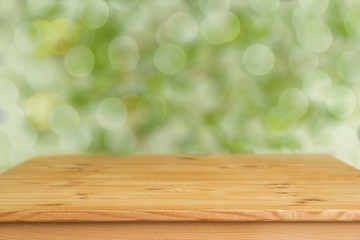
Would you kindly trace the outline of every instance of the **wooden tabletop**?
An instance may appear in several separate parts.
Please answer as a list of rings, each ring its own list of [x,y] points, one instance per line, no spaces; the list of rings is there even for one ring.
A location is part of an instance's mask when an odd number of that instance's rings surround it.
[[[0,175],[0,222],[16,222],[21,221],[32,222],[117,221],[360,221],[360,171],[327,155],[151,155],[145,156],[134,155],[130,156],[55,156],[34,158]]]

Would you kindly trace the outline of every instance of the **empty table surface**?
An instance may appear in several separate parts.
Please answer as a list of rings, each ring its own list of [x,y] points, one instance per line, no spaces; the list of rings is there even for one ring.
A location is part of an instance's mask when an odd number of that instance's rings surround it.
[[[356,221],[360,220],[360,171],[330,156],[313,154],[315,155],[140,155],[118,156],[47,156],[31,159],[0,175],[0,222],[75,222],[79,221],[100,222],[135,221]]]

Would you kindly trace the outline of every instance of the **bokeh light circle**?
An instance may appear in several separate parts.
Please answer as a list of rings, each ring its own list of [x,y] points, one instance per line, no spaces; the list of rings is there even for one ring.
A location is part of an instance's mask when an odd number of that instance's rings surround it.
[[[59,94],[55,93],[48,92],[44,92],[32,96],[26,100],[23,107],[27,120],[33,124],[33,126],[40,130],[44,129],[48,129],[50,127],[49,120],[50,113],[53,108],[58,105],[66,103],[65,101]]]
[[[212,44],[223,44],[232,41],[239,35],[240,31],[240,22],[237,16],[233,13],[229,11],[221,11],[223,12],[218,12],[210,15],[202,22],[201,29],[202,34],[206,41]]]
[[[107,22],[109,15],[109,9],[106,2],[102,0],[84,0],[80,6],[79,9],[79,19],[81,24],[85,27],[91,29],[97,29],[101,27]]]
[[[307,21],[301,25],[297,31],[297,37],[302,46],[314,52],[321,53],[319,52],[324,52],[329,49],[331,45],[333,40],[332,33],[330,29],[325,23],[318,21]]]
[[[319,0],[315,1],[309,0],[300,0],[300,4],[301,8],[305,10],[307,13],[312,14],[320,14],[325,12],[328,7],[329,1],[330,0]]]
[[[303,80],[303,89],[305,93],[306,93],[310,100],[317,102],[324,101],[326,98],[327,94],[332,88],[332,81],[330,77],[325,73],[321,71],[317,70],[313,71],[306,74]]]
[[[343,79],[349,82],[356,82],[360,80],[360,54],[357,52],[353,51],[350,51],[343,53],[339,58],[336,65],[339,76]]]
[[[54,52],[54,51],[57,47],[59,35],[60,35],[59,30],[55,25],[53,22],[46,21],[42,20],[40,20],[36,21],[36,23],[40,28],[42,32],[43,36],[41,43],[36,49],[35,51],[35,55],[41,57],[47,56]]]
[[[120,71],[125,72],[129,71],[135,68],[137,65],[140,59],[140,53],[138,47],[136,43],[132,38],[126,37],[118,37],[111,41],[108,48],[108,57],[113,68],[114,68]]]
[[[253,74],[258,76],[267,74],[273,69],[275,61],[275,59],[274,55],[269,47],[263,44],[253,44],[246,49],[243,55],[243,61],[246,68],[249,72]]]
[[[66,54],[66,55],[64,59],[65,68],[70,75],[77,78],[84,77],[91,73],[94,67],[95,63],[95,58],[91,50],[88,48],[84,46],[77,46],[73,48]]]
[[[68,105],[63,104],[57,106],[51,111],[49,120],[51,129],[58,135],[60,136],[69,134],[73,132],[78,126],[80,122],[80,119],[78,114],[75,109]]]
[[[15,84],[11,81],[7,79],[0,79],[0,103],[4,103],[9,102],[16,103],[18,99],[19,95],[18,89],[17,88]]]
[[[228,10],[230,6],[230,0],[224,0],[220,1],[216,0],[199,0],[198,3],[199,6],[202,12],[207,15],[215,13],[215,12],[224,11]]]
[[[353,91],[349,88],[348,87],[339,85],[332,88],[328,94],[326,101],[327,107],[330,113],[339,118],[345,118],[350,116],[354,111],[356,106],[357,100],[355,95]]]
[[[98,105],[96,112],[96,118],[99,125],[106,129],[112,130],[120,128],[125,122],[127,118],[127,111],[126,107],[120,99],[114,98],[108,98],[104,100]]]
[[[44,47],[45,49],[53,45],[56,40],[55,45],[53,49],[51,49],[51,53],[58,55],[65,55],[69,50],[77,45],[79,38],[79,34],[81,27],[78,23],[69,19],[65,18],[57,18],[51,22],[47,25],[48,27],[43,28],[45,33],[45,42],[43,41],[41,45],[37,51],[38,51]],[[54,35],[54,29],[57,32]]]
[[[169,17],[165,24],[166,28],[166,31],[169,37],[174,41],[180,44],[182,44],[191,41],[196,35],[198,28],[197,22],[195,20],[191,15],[185,12],[179,12],[174,14]]]
[[[18,48],[25,51],[33,51],[41,44],[43,37],[43,36],[42,32],[40,28],[36,23],[30,22],[24,22],[17,27],[15,31],[15,42]]]
[[[285,90],[284,90],[279,97],[278,101],[278,105],[279,109],[283,114],[283,115],[292,120],[297,120],[303,117],[307,111],[308,107],[308,100],[305,94],[301,90],[294,88],[290,88]]]
[[[258,13],[264,15],[271,14],[275,12],[276,12],[280,5],[280,0],[249,0],[250,4],[253,10]]]
[[[154,57],[154,64],[155,66],[160,72],[171,75],[179,73],[185,66],[187,61],[186,55],[183,49],[179,46],[175,44],[164,44],[159,47],[156,51]]]

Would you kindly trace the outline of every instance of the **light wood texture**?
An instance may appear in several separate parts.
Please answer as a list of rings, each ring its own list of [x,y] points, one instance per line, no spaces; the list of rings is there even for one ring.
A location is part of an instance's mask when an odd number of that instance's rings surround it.
[[[23,240],[27,239],[46,240],[116,240],[120,239],[133,240],[229,240],[307,240],[311,239],[322,240],[360,240],[360,222],[300,222],[296,223],[282,222],[211,222],[202,222],[188,223],[184,222],[142,223],[136,223],[14,223],[0,224],[0,240]]]
[[[182,156],[154,155],[146,156],[134,155],[132,156],[63,156],[39,157],[28,161],[0,175],[0,222],[22,222],[130,221],[360,221],[360,171],[327,155],[205,155]]]

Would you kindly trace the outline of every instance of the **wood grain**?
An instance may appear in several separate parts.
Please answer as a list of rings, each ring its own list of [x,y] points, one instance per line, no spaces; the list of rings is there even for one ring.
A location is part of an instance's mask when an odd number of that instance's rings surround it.
[[[221,223],[217,222],[204,222],[188,223],[180,222],[144,223],[138,222],[136,223],[16,223],[0,224],[0,240],[23,240],[27,239],[46,240],[50,239],[55,240],[111,240],[115,239],[138,240],[210,240],[282,240],[307,240],[311,239],[322,240],[360,240],[360,222],[300,222],[296,223],[280,222],[225,222]]]
[[[122,221],[360,221],[360,171],[327,155],[172,155],[133,155],[131,156],[51,156],[34,158],[0,175],[0,222],[48,222],[107,221],[111,222]]]

